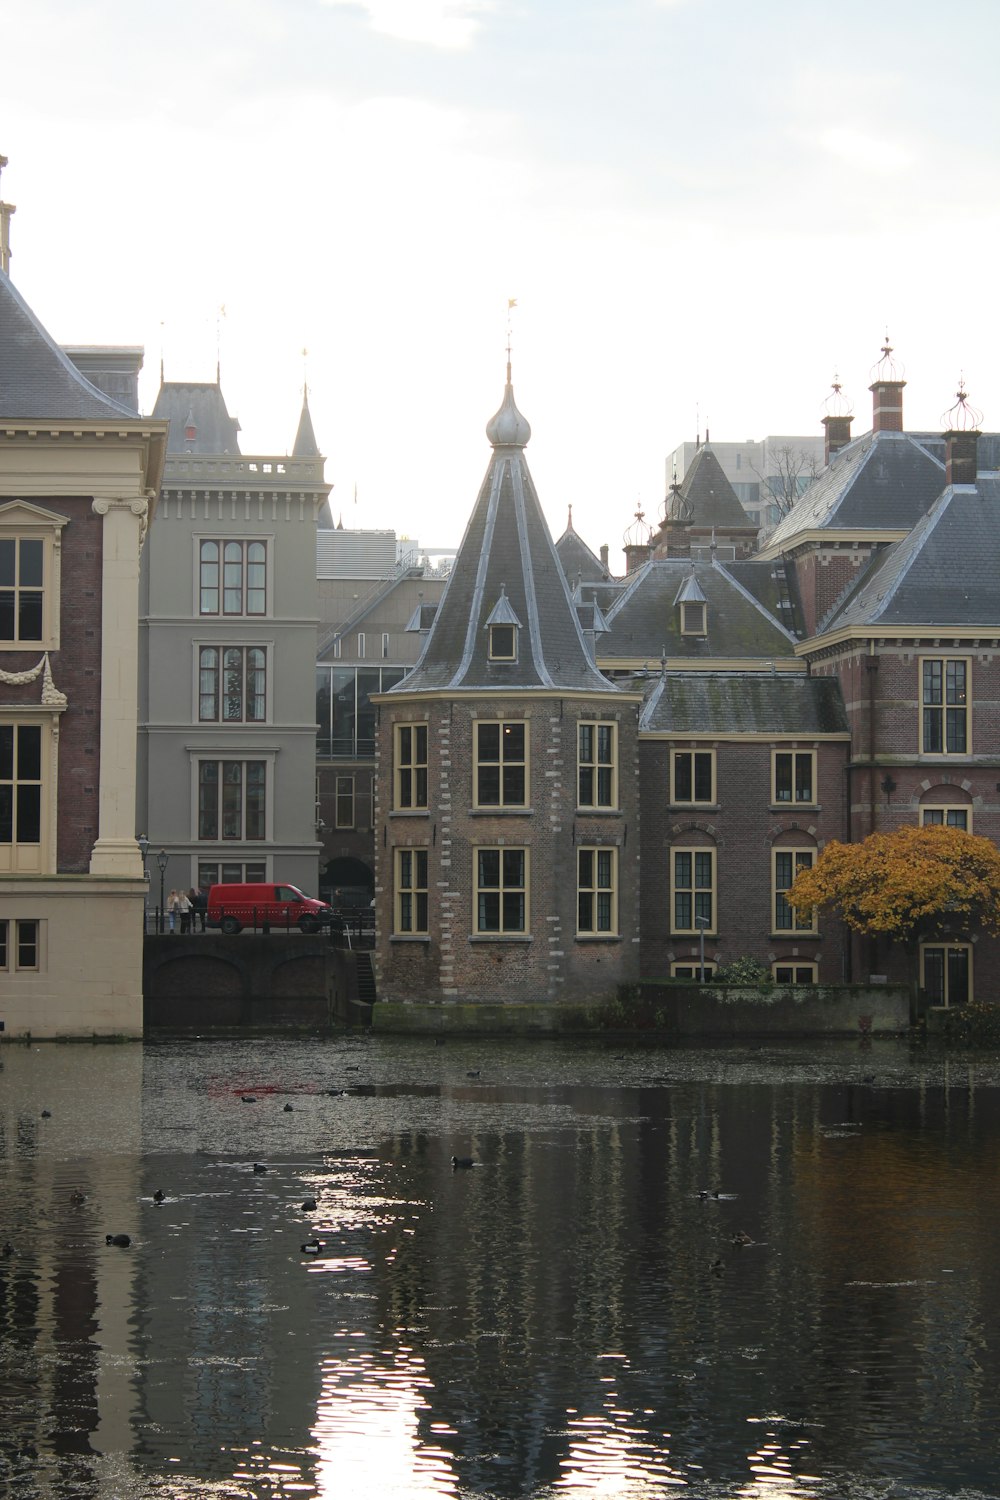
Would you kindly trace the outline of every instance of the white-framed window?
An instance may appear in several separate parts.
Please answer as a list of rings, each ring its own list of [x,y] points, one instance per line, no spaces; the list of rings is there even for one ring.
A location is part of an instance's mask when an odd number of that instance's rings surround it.
[[[267,763],[263,760],[199,759],[198,764],[198,839],[209,841],[258,841],[266,838],[266,807]]]
[[[211,538],[200,538],[198,543],[199,589],[199,613],[203,616],[265,616],[268,610],[268,544],[266,540]]]
[[[355,775],[336,775],[335,780],[335,827],[339,829],[350,829],[355,827],[356,814],[355,797]]]
[[[267,700],[267,655],[264,647],[201,645],[198,657],[199,722],[245,723],[265,721]]]
[[[50,831],[55,812],[55,780],[47,774],[52,756],[52,724],[40,716],[36,721],[0,720],[0,873],[38,874],[44,872],[50,860]]]
[[[520,719],[511,721],[477,720],[475,726],[475,764],[474,769],[475,805],[482,808],[491,807],[501,808],[524,807],[528,805],[529,789],[529,721]]]
[[[495,661],[517,661],[517,635],[516,628],[513,624],[500,623],[489,626],[489,659]]]
[[[381,639],[381,653],[383,660],[388,660],[390,653],[390,638],[389,633],[383,631]]]
[[[716,756],[714,750],[674,750],[671,755],[670,768],[670,799],[672,803],[689,805],[706,804],[716,804]]]
[[[395,910],[394,931],[401,935],[424,935],[428,933],[428,850],[423,848],[396,848],[395,853]]]
[[[814,866],[815,850],[806,848],[773,848],[772,853],[772,929],[775,933],[802,932],[816,932],[816,909],[797,910],[788,903],[786,894],[799,873]]]
[[[670,852],[671,896],[671,927],[673,932],[698,932],[714,933],[716,929],[716,852],[714,848],[696,847],[692,848],[673,848]]]
[[[475,933],[481,935],[527,934],[528,930],[528,889],[529,850],[523,847],[491,846],[474,849],[475,871]]]
[[[360,660],[364,660],[366,653],[366,639],[365,632],[358,632],[357,637],[357,655]]]
[[[929,1003],[935,1006],[952,1006],[968,1002],[973,998],[973,951],[970,943],[926,943],[920,945],[920,984]]]
[[[428,727],[426,723],[400,724],[394,726],[395,748],[395,790],[394,807],[400,811],[425,810],[428,805]]]
[[[618,930],[617,870],[617,847],[578,847],[577,854],[577,934],[583,936],[616,935]]]
[[[816,803],[816,752],[811,750],[805,751],[793,751],[775,750],[772,755],[772,802],[776,804],[812,805]]]
[[[919,810],[920,818],[920,826],[946,826],[960,829],[967,832],[972,832],[972,809],[967,805],[930,804],[921,806]]]
[[[924,754],[966,755],[971,752],[970,714],[971,692],[971,661],[965,657],[921,657],[920,662],[921,699],[920,752]]]
[[[617,724],[612,722],[582,721],[578,724],[578,805],[580,809],[615,809],[618,803],[617,749]]]
[[[687,636],[703,636],[707,635],[706,612],[706,603],[699,601],[682,601],[680,605],[681,617],[681,634]]]
[[[199,860],[197,867],[198,875],[198,887],[206,891],[216,884],[262,883],[266,881],[266,861],[207,861]]]
[[[674,978],[699,982],[702,976],[702,965],[696,960],[671,961],[670,970],[670,976]],[[714,977],[717,966],[716,962],[706,960],[704,967],[704,977],[708,979]]]
[[[19,500],[0,505],[0,650],[44,649],[53,650],[59,648],[61,535],[68,518]]]
[[[789,985],[803,985],[816,984],[818,980],[818,964],[814,962],[790,961],[775,961],[771,967],[772,978],[776,984]]]
[[[0,923],[0,972],[36,972],[43,968],[42,956],[42,923],[35,919],[2,919]]]

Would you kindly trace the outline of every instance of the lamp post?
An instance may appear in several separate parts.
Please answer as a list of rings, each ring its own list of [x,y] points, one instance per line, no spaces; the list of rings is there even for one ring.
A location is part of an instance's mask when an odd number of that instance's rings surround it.
[[[711,923],[711,918],[704,916],[695,916],[695,922],[699,930],[700,953],[699,976],[699,983],[704,984],[705,980],[705,969],[704,948],[705,930]]]
[[[143,930],[145,936],[147,924],[149,877],[146,863],[149,846],[149,840],[146,834],[142,834],[136,839],[141,854],[144,889]]]
[[[164,877],[169,858],[165,850],[161,848],[156,857],[157,866],[159,870],[160,880],[160,899],[157,931],[162,934],[164,930],[163,922],[164,916]]]

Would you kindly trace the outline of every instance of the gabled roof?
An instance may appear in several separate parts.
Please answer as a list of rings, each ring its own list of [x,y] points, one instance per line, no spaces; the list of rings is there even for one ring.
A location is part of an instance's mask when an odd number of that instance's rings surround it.
[[[656,681],[641,711],[639,733],[684,736],[723,734],[752,734],[772,736],[848,735],[849,728],[839,683],[835,678],[765,674],[758,672],[695,672],[665,673]]]
[[[767,660],[794,656],[794,637],[721,562],[692,562],[682,558],[651,560],[633,575],[632,583],[606,613],[609,631],[600,644],[601,661],[659,660],[662,655],[710,660],[714,658]],[[694,579],[706,602],[707,636],[681,635],[680,611],[676,606],[679,591]],[[768,570],[767,564],[755,565]]]
[[[136,413],[96,389],[81,373],[45,330],[5,273],[0,272],[0,418],[54,421],[71,420],[120,423],[124,420],[137,421]]]
[[[681,483],[679,493],[689,524],[697,528],[715,527],[721,530],[756,530],[743,508],[718,459],[710,447],[706,445],[698,450]]]
[[[411,674],[392,692],[409,694],[421,690],[475,690],[562,689],[604,694],[620,691],[599,673],[589,653],[570,596],[567,581],[548,530],[524,456],[531,429],[514,403],[509,364],[503,403],[486,428],[494,452],[422,652]],[[500,662],[490,659],[488,620],[504,592],[508,607],[518,621],[516,661]]]
[[[818,530],[851,532],[908,530],[923,516],[944,487],[944,464],[927,450],[933,446],[902,432],[868,433],[839,451],[768,538],[766,548],[768,554],[794,546],[798,534]]]
[[[571,587],[575,586],[578,580],[586,582],[600,582],[609,578],[608,570],[573,528],[571,510],[566,530],[554,545],[558,556]]]
[[[925,626],[930,633],[935,627],[967,626],[997,633],[1000,628],[1000,479],[996,475],[980,476],[975,486],[948,487],[906,537],[878,553],[848,598],[824,626],[824,633],[851,627]]]
[[[190,453],[239,455],[239,421],[229,415],[220,385],[217,381],[212,383],[162,382],[154,407],[153,415],[170,420],[167,454]],[[187,435],[193,427],[194,437]]]

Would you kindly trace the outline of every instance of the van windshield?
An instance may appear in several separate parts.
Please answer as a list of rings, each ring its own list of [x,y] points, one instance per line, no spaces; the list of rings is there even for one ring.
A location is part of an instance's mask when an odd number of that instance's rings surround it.
[[[285,901],[300,902],[306,899],[301,892],[294,887],[290,886],[277,886],[275,889],[275,899]]]

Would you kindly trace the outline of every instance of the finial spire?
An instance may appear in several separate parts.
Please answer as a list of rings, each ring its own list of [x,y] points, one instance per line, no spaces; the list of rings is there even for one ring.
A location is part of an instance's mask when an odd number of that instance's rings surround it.
[[[10,220],[16,210],[14,205],[6,203],[0,200],[0,271],[9,274],[10,256],[9,230]],[[0,154],[0,173],[7,164],[9,159]]]
[[[506,340],[507,366],[506,371],[507,385],[511,383],[512,376],[511,369],[512,325],[511,311],[518,306],[516,298],[508,298],[507,307]]]

